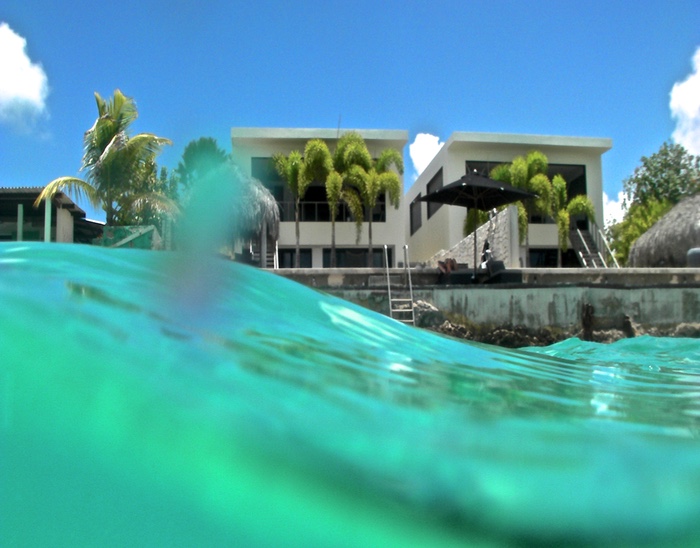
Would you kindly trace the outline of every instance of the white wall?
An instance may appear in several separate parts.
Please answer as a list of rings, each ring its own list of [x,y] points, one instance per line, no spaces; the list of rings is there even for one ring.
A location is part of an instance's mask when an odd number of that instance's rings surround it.
[[[67,209],[56,208],[56,228],[55,239],[54,241],[59,242],[72,243],[74,240],[74,222],[71,214]]]

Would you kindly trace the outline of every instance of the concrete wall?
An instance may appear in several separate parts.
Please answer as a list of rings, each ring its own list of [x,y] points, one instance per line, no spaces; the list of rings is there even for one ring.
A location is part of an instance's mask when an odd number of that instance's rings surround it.
[[[448,287],[414,288],[414,299],[429,302],[443,312],[460,316],[475,324],[499,326],[524,326],[531,329],[550,327],[566,329],[580,327],[583,303],[591,304],[594,308],[595,329],[621,328],[624,316],[628,316],[646,329],[672,327],[682,323],[700,323],[700,287],[652,287],[627,289],[604,287],[536,287],[503,289],[494,286]],[[366,289],[327,289],[330,293],[388,315],[389,306],[386,291]]]
[[[700,323],[700,268],[672,269],[521,269],[524,284],[448,286],[436,285],[437,273],[434,268],[412,269],[414,300],[425,300],[444,312],[459,315],[476,324],[522,326],[534,329],[553,327],[565,329],[580,326],[583,303],[594,306],[595,329],[621,328],[624,316],[628,316],[646,329],[673,327],[681,323]],[[381,269],[324,270],[304,271],[300,270],[283,272],[286,276],[387,315],[389,310],[385,271]],[[397,269],[390,272],[394,284],[403,284],[403,270]]]

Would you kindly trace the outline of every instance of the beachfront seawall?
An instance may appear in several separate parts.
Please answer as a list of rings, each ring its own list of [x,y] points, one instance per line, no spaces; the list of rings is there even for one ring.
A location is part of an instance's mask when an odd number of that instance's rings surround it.
[[[678,269],[524,269],[519,271],[523,283],[492,284],[439,285],[436,271],[429,269],[412,269],[414,301],[428,302],[446,316],[484,327],[519,326],[533,330],[553,328],[574,332],[583,328],[584,308],[590,313],[590,330],[623,329],[627,318],[647,332],[655,330],[669,331],[681,324],[700,324],[700,268]],[[384,314],[389,314],[386,272],[382,269],[289,269],[274,272]],[[400,291],[406,282],[403,269],[392,269],[390,273],[393,291]]]

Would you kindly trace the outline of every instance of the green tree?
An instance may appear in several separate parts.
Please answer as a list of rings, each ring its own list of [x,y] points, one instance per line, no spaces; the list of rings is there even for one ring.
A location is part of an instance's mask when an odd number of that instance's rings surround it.
[[[212,223],[207,218],[212,210],[220,212],[217,216],[226,226],[225,231],[219,226],[213,226],[213,239],[223,235],[226,245],[231,243],[234,248],[237,240],[250,240],[259,237],[264,229],[269,230],[273,237],[277,238],[279,223],[279,207],[271,193],[260,181],[244,174],[234,162],[231,156],[218,146],[217,140],[210,137],[202,137],[192,141],[186,146],[173,178],[169,179],[170,189],[181,187],[184,195],[182,199],[186,206],[190,219],[185,219],[180,235],[181,239],[188,240],[191,236],[186,232],[201,233],[196,223]],[[192,245],[200,245],[196,242],[188,242]],[[212,200],[218,202],[212,205]]]
[[[176,204],[178,202],[177,195],[177,176],[173,173],[169,173],[165,166],[158,168],[154,158],[141,166],[143,172],[133,179],[133,186],[130,192],[121,196],[121,206],[115,211],[115,225],[155,225],[162,232],[164,217],[162,210],[151,201],[142,199],[141,197],[155,194],[160,196],[164,196]]]
[[[344,180],[344,197],[350,208],[356,221],[358,241],[365,215],[368,221],[368,267],[373,265],[372,227],[374,210],[378,202],[379,196],[386,193],[392,206],[398,208],[400,203],[401,187],[400,177],[403,173],[403,159],[400,152],[392,148],[384,149],[377,160],[373,160],[363,139],[357,132],[347,132],[339,140],[334,159],[334,167]]]
[[[623,181],[623,186],[627,205],[638,204],[644,204],[653,199],[659,202],[668,201],[674,205],[684,198],[700,192],[700,156],[692,156],[682,145],[665,142],[657,152],[648,157],[642,156],[640,166],[636,167],[632,175]]]
[[[633,203],[627,210],[622,221],[606,228],[606,236],[610,243],[611,248],[618,262],[622,265],[627,265],[630,250],[634,242],[671,209],[674,204],[669,200],[659,200],[652,198],[645,203]]]
[[[189,190],[195,181],[205,176],[210,172],[230,160],[230,155],[220,148],[214,138],[208,137],[202,137],[187,144],[183,152],[182,157],[175,171],[179,177],[179,180],[185,191]]]
[[[623,181],[625,214],[622,221],[606,228],[606,236],[619,263],[626,266],[632,244],[676,204],[684,198],[700,192],[700,156],[693,156],[681,145],[664,142],[657,152],[648,157],[642,156],[640,165],[636,167],[632,175]]]
[[[68,191],[78,198],[85,197],[95,207],[102,206],[106,214],[106,224],[110,226],[120,223],[119,219],[129,218],[128,210],[148,203],[150,208],[162,214],[166,213],[173,214],[177,211],[177,206],[171,199],[152,185],[146,184],[143,179],[152,176],[152,164],[164,145],[171,144],[170,140],[148,133],[141,133],[133,136],[129,135],[130,126],[138,116],[135,101],[117,89],[109,100],[105,101],[99,94],[95,93],[98,115],[94,125],[84,134],[84,151],[81,170],[87,173],[85,180],[68,176],[58,178],[47,184],[40,194],[35,205],[46,199],[51,199],[57,192]]]
[[[570,230],[570,221],[571,217],[579,215],[585,215],[593,222],[595,222],[595,213],[593,204],[588,196],[584,195],[578,195],[568,199],[567,183],[561,174],[557,174],[551,179],[552,193],[551,191],[552,202],[551,209],[553,217],[557,225],[558,237],[558,255],[557,259],[558,267],[562,267],[562,252],[566,252],[568,248],[568,242]]]
[[[295,268],[300,268],[300,203],[305,194],[310,182],[307,178],[303,176],[303,159],[299,151],[292,151],[288,156],[278,153],[273,156],[273,163],[276,170],[286,183],[295,200],[295,232],[296,236],[295,259]]]

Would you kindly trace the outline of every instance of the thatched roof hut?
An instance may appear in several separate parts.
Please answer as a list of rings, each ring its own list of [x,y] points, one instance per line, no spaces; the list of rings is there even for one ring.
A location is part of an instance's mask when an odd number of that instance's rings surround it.
[[[628,265],[632,267],[687,267],[687,254],[690,249],[700,247],[700,194],[684,199],[675,206],[645,233],[637,239],[630,250]]]

